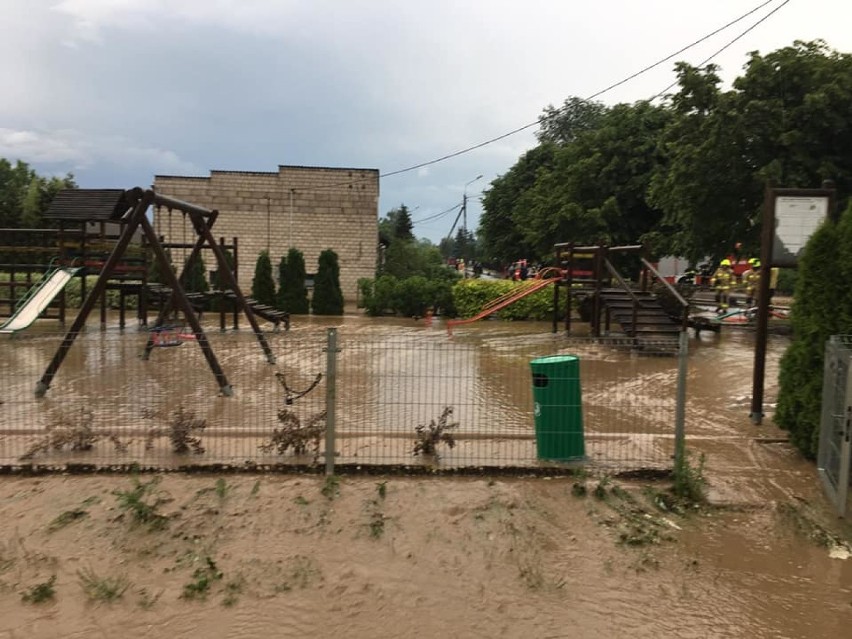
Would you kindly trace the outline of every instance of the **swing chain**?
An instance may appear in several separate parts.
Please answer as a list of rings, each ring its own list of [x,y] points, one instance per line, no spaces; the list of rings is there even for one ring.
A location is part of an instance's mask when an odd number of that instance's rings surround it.
[[[314,389],[319,383],[323,377],[323,373],[317,373],[316,377],[312,383],[303,391],[295,391],[288,386],[284,374],[278,371],[274,374],[285,391],[285,405],[292,405],[294,401],[306,395]]]

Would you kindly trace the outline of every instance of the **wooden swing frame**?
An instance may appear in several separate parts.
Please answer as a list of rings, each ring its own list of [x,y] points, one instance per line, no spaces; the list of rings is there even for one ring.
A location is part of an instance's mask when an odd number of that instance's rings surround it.
[[[203,247],[207,245],[215,255],[220,273],[233,293],[237,307],[243,311],[269,363],[274,364],[275,358],[229,266],[223,250],[216,242],[210,230],[218,217],[218,211],[211,210],[158,193],[151,189],[145,190],[138,187],[124,192],[128,208],[114,217],[123,227],[119,239],[102,268],[97,281],[85,300],[78,314],[36,387],[35,396],[43,397],[96,303],[105,290],[114,269],[125,253],[137,228],[141,229],[171,292],[169,302],[162,305],[154,329],[162,326],[165,319],[175,308],[182,311],[196,341],[201,349],[216,380],[222,395],[231,397],[233,390],[213,351],[197,316],[182,286],[185,277]],[[181,211],[188,216],[197,235],[197,240],[179,275],[174,272],[159,239],[147,217],[148,208],[152,206]],[[155,345],[153,335],[150,331],[143,358],[147,359]]]

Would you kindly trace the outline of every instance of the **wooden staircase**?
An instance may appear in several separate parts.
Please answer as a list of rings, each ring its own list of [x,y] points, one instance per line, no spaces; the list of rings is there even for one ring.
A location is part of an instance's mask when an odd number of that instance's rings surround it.
[[[273,330],[278,331],[282,323],[286,331],[290,329],[290,318],[289,313],[261,304],[252,298],[248,297],[244,299],[254,315],[273,324]],[[213,291],[205,293],[192,292],[184,294],[195,311],[200,313],[208,309],[212,301],[223,298],[232,301],[236,299],[234,292],[230,290],[224,291]],[[148,291],[155,305],[160,306],[166,302],[171,294],[171,289],[158,283],[148,283]]]
[[[285,330],[289,330],[290,326],[290,318],[289,313],[274,308],[266,305],[262,305],[253,298],[245,298],[246,303],[251,309],[254,314],[269,322],[273,323],[275,331],[279,330],[280,324],[284,324]],[[233,291],[228,290],[223,293],[226,299],[232,300],[236,297]]]
[[[654,294],[639,290],[628,291],[621,288],[605,288],[600,291],[600,300],[607,319],[605,329],[609,332],[613,323],[617,324],[625,335],[634,339],[636,345],[644,350],[658,350],[667,351],[671,348],[677,348],[678,335],[681,330],[680,324],[665,311]]]

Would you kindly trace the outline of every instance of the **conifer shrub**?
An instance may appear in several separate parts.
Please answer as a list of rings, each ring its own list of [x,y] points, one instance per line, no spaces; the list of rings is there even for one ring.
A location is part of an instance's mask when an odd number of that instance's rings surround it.
[[[259,255],[256,263],[253,281],[252,282],[252,297],[260,304],[274,307],[276,300],[275,285],[272,272],[272,265],[268,251],[262,251]]]
[[[182,283],[185,292],[190,293],[206,293],[209,289],[209,284],[207,280],[205,264],[200,252],[185,274]]]
[[[152,250],[149,254],[151,262],[149,261],[147,278],[149,282],[165,284],[166,281],[159,262],[153,252]],[[174,267],[170,249],[167,248],[164,250],[168,263],[174,272]]]
[[[282,257],[279,267],[279,289],[277,299],[277,307],[292,314],[308,314],[310,310],[307,291],[305,283],[306,277],[306,271],[303,253],[297,249],[290,248],[286,257]]]
[[[231,288],[217,261],[217,265],[216,274],[214,280],[214,285],[217,290],[228,290]],[[232,274],[234,270],[234,258],[232,252],[229,250],[224,250],[225,260]]]
[[[846,211],[840,224],[825,223],[810,237],[799,263],[799,269],[791,315],[793,340],[781,360],[779,375],[779,392],[777,410],[773,419],[777,425],[790,432],[790,440],[807,458],[815,458],[818,450],[819,425],[821,412],[825,345],[831,335],[849,332],[849,306],[852,302],[852,254],[843,251],[843,247],[852,248],[852,207]]]
[[[315,278],[312,305],[313,313],[317,315],[343,315],[343,297],[339,279],[339,266],[337,253],[330,249],[326,249],[319,256],[317,273]]]

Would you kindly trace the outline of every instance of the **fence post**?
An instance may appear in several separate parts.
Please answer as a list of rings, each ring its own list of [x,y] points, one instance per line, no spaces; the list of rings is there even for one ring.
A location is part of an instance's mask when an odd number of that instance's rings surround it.
[[[685,461],[685,423],[686,401],[686,387],[688,367],[688,333],[685,329],[679,333],[678,352],[678,369],[676,391],[675,426],[675,469],[682,468]]]
[[[337,328],[327,328],[327,345],[325,350],[327,354],[326,375],[326,422],[325,451],[326,475],[333,475],[335,458],[336,442],[335,434],[336,422],[335,410],[336,406],[336,388],[337,378],[336,367],[338,350],[337,345]]]

